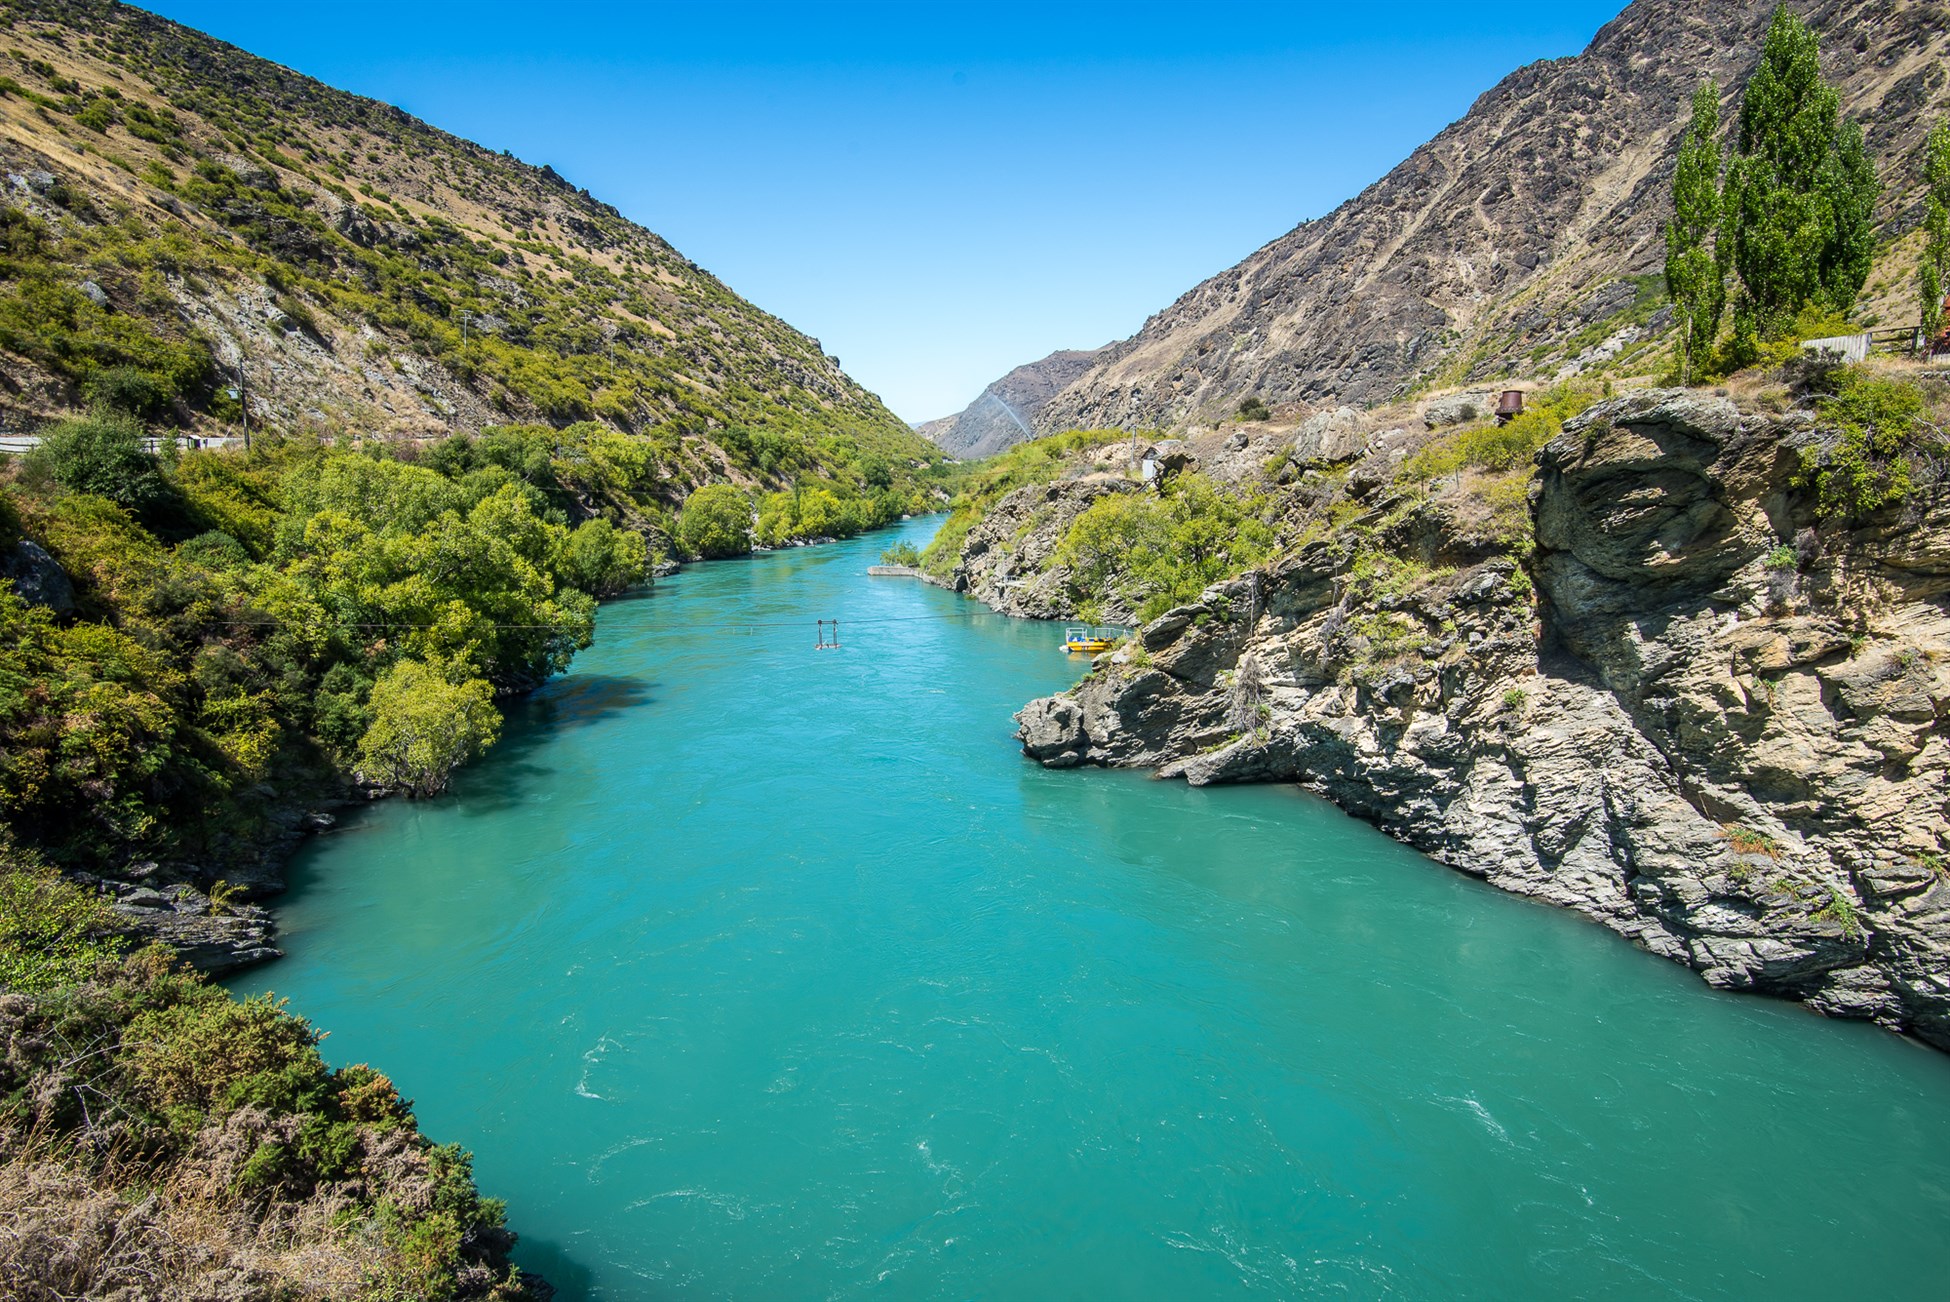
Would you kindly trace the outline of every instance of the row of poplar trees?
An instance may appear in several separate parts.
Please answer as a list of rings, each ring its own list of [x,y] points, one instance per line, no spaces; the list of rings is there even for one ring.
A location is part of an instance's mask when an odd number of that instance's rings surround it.
[[[1720,87],[1710,79],[1694,95],[1692,122],[1682,141],[1674,175],[1674,218],[1667,228],[1666,278],[1681,339],[1680,378],[1684,384],[1712,353],[1735,281],[1733,337],[1721,359],[1737,366],[1752,361],[1759,340],[1785,336],[1806,306],[1842,316],[1853,306],[1870,272],[1875,249],[1874,214],[1880,187],[1858,123],[1841,115],[1839,92],[1820,75],[1818,39],[1803,20],[1783,7],[1774,12],[1759,65],[1742,94],[1730,156],[1720,144]],[[1950,277],[1950,128],[1939,127],[1929,140],[1931,242],[1919,286],[1927,302],[1923,321],[1933,331],[1943,282]]]

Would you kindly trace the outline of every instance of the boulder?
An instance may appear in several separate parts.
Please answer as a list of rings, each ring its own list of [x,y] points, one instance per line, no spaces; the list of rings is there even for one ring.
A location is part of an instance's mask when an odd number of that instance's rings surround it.
[[[45,607],[61,618],[73,615],[77,608],[73,586],[65,571],[44,548],[32,540],[22,539],[11,552],[0,556],[0,577],[10,580],[17,595],[29,604]]]
[[[1423,420],[1428,429],[1437,429],[1480,419],[1495,411],[1495,396],[1487,392],[1471,392],[1432,400],[1424,409]]]
[[[1361,412],[1349,406],[1341,406],[1315,414],[1304,422],[1296,433],[1292,449],[1294,459],[1304,463],[1322,462],[1335,463],[1351,460],[1362,454],[1366,446],[1366,433]]]

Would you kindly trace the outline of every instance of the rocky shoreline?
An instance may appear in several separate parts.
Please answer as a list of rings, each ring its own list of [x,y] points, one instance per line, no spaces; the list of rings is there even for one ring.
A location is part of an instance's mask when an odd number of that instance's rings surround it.
[[[198,972],[215,977],[282,957],[274,911],[265,903],[288,889],[284,868],[303,841],[336,825],[334,810],[353,803],[349,797],[331,800],[316,797],[279,808],[271,820],[275,832],[221,869],[175,860],[140,860],[110,872],[68,871],[68,878],[102,895],[132,937],[167,946]]]
[[[1334,474],[1362,517],[1151,621],[1072,690],[1030,703],[1017,717],[1024,753],[1046,766],[1133,766],[1191,782],[1289,781],[1305,786],[1433,858],[1504,889],[1573,909],[1721,987],[1798,999],[1829,1015],[1869,1019],[1950,1050],[1950,751],[1942,727],[1950,705],[1950,508],[1928,493],[1849,528],[1820,520],[1796,476],[1802,452],[1825,439],[1807,410],[1766,410],[1688,391],[1655,391],[1599,402],[1542,451],[1528,497],[1535,549],[1485,547],[1464,490],[1404,501],[1387,487],[1402,430],[1373,431]],[[1026,549],[993,558],[995,538],[1035,539],[1051,504],[1025,489],[969,536],[980,551],[949,586],[996,597],[993,574],[1027,567]],[[1393,583],[1362,566],[1362,546],[1382,546],[1419,580]]]

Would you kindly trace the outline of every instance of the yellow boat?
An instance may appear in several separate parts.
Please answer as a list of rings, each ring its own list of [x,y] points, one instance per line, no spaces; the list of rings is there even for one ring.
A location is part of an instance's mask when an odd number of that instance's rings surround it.
[[[1069,626],[1064,630],[1063,649],[1068,653],[1083,653],[1094,654],[1109,650],[1123,634],[1122,629],[1088,626]]]

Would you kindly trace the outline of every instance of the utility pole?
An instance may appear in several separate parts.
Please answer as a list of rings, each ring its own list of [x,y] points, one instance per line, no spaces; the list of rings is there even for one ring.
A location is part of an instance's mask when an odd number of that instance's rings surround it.
[[[250,448],[250,432],[249,427],[247,381],[240,353],[239,359],[236,365],[237,375],[237,386],[229,391],[229,396],[239,399],[243,441],[247,452]]]
[[[468,341],[468,326],[474,315],[471,310],[461,309],[458,314],[462,332],[462,349],[464,354]]]

